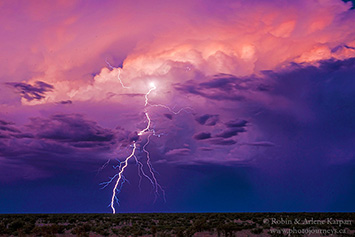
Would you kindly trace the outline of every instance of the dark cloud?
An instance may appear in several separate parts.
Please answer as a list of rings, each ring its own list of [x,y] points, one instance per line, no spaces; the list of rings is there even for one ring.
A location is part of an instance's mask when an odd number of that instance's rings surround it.
[[[15,133],[19,133],[20,131],[17,129],[13,127],[6,125],[0,125],[0,130],[2,131],[6,131]]]
[[[47,139],[59,141],[72,143],[79,142],[106,142],[110,141],[114,138],[114,134],[111,130],[102,128],[95,122],[87,120],[80,114],[59,114],[51,116],[49,119],[39,118],[31,118],[31,123],[26,126],[37,132],[36,136],[41,139]]]
[[[133,141],[137,141],[139,137],[136,132],[131,132],[119,127],[115,129],[109,129],[101,127],[96,122],[86,119],[82,114],[57,114],[46,118],[38,117],[30,119],[30,123],[22,128],[16,127],[11,123],[2,121],[1,124],[10,124],[12,125],[0,125],[0,137],[5,139],[3,141],[3,149],[0,149],[0,154],[4,157],[21,157],[31,155],[35,156],[41,154],[46,153],[48,157],[59,155],[69,151],[74,156],[80,154],[90,156],[95,156],[99,155],[103,152],[107,152],[121,145],[126,146]],[[86,154],[88,152],[91,154]]]
[[[189,93],[197,95],[199,95],[206,98],[220,101],[221,100],[225,100],[240,101],[244,99],[244,96],[238,94],[232,93],[227,93],[222,90],[218,88],[218,89],[213,88],[211,89],[208,87],[204,88],[199,85],[197,85],[192,81],[188,81],[187,83],[183,84],[175,84],[174,87],[177,90],[185,93]]]
[[[34,135],[30,133],[25,133],[27,132],[24,133],[22,132],[18,134],[13,134],[12,137],[19,138],[34,138]]]
[[[225,123],[226,126],[231,128],[236,127],[242,127],[246,126],[247,122],[248,121],[244,120],[236,119],[237,120],[233,120],[226,122],[228,123]]]
[[[232,145],[236,144],[236,141],[235,141],[231,139],[226,139],[218,137],[219,138],[212,138],[208,140],[211,144],[216,145]]]
[[[169,150],[169,151],[165,153],[165,155],[170,156],[185,156],[190,154],[191,150],[188,148],[177,148],[179,149],[175,149]]]
[[[238,135],[238,133],[244,132],[246,131],[245,128],[239,127],[235,128],[228,128],[223,131],[215,136],[218,137],[229,138],[237,135]]]
[[[166,114],[165,112],[164,116],[170,120],[172,120],[173,117],[172,114]]]
[[[214,76],[215,78],[207,82],[201,83],[199,84],[201,88],[208,88],[206,89],[217,88],[222,89],[228,91],[232,90],[233,86],[235,85],[234,82],[239,79],[238,78],[232,75],[226,74],[219,74]]]
[[[211,133],[201,132],[202,133],[195,134],[194,137],[196,140],[203,140],[211,138]]]
[[[204,151],[211,151],[214,149],[211,147],[199,147],[199,150]]]
[[[355,0],[343,0],[341,1],[347,2],[351,1],[352,3],[352,7],[350,9],[354,10],[355,8]]]
[[[337,60],[331,59],[318,62],[318,66],[310,65],[293,64],[277,73],[276,72],[274,87],[269,93],[280,98],[285,98],[292,105],[287,108],[279,110],[264,108],[263,112],[254,117],[253,121],[264,135],[263,139],[273,141],[272,143],[266,142],[249,142],[243,145],[256,146],[274,146],[274,142],[278,145],[276,150],[280,152],[279,156],[287,155],[288,162],[300,165],[301,163],[305,164],[303,168],[306,169],[313,166],[306,167],[306,164],[313,162],[326,164],[333,163],[339,164],[354,161],[353,152],[353,147],[355,123],[355,114],[354,110],[355,98],[355,83],[354,79],[355,71],[355,58],[351,58],[346,60]],[[293,155],[291,151],[296,151],[297,156]],[[308,157],[301,160],[300,157]]]
[[[348,49],[352,49],[355,50],[355,47],[347,46],[349,45],[344,45],[344,47]]]
[[[97,167],[97,162],[103,159],[113,158],[113,151],[122,147],[127,147],[139,138],[136,132],[131,132],[119,127],[112,129],[104,128],[80,114],[56,114],[46,118],[40,117],[32,118],[28,124],[24,126],[17,126],[10,122],[0,120],[0,156],[2,159],[2,166],[11,165],[12,169],[21,169],[26,166],[26,170],[36,170],[37,173],[45,172],[49,176],[54,175],[58,169],[63,169],[67,170],[74,169],[91,169]]]
[[[345,44],[346,45],[339,45],[331,49],[331,52],[334,53],[335,53],[344,49],[346,49],[355,50],[355,47],[350,46]]]
[[[3,138],[7,138],[16,137],[20,138],[23,137],[27,137],[31,135],[25,134],[24,134],[16,127],[14,123],[1,120],[0,121],[0,137]]]
[[[245,93],[252,91],[266,91],[270,90],[270,86],[265,82],[261,83],[252,76],[241,78],[228,74],[219,74],[211,78],[203,78],[207,81],[201,83],[191,80],[183,84],[178,83],[174,85],[174,88],[179,91],[192,94],[199,95],[206,98],[219,101],[222,100],[243,101],[246,98]]]
[[[244,143],[240,145],[258,146],[265,147],[271,147],[275,146],[275,144],[271,142],[267,141],[260,141],[258,142]]]
[[[2,120],[0,120],[0,125],[8,125],[13,124],[13,123]]]
[[[351,59],[343,60],[337,60],[333,59],[320,61],[318,67],[312,66],[305,66],[297,64],[294,71],[290,71],[290,73],[297,73],[301,71],[315,74],[319,74],[321,75],[326,72],[331,73],[335,73],[341,71],[345,71],[349,69],[354,67],[355,62],[355,58],[349,58]],[[284,72],[285,74],[288,72]]]
[[[70,100],[67,100],[58,102],[60,104],[70,104],[74,103]]]
[[[34,85],[32,85],[25,83],[5,83],[15,88],[21,95],[24,98],[29,101],[36,100],[40,100],[44,98],[45,98],[45,96],[46,92],[51,91],[55,88],[51,85],[41,81],[36,81]]]
[[[208,126],[212,126],[216,125],[216,124],[219,120],[219,116],[217,115],[206,114],[201,116],[196,117],[196,119],[195,119],[199,124]]]

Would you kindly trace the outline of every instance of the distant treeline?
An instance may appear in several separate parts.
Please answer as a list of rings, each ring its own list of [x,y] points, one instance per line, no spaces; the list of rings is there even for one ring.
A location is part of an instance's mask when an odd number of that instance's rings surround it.
[[[238,236],[238,233],[243,233],[247,235],[256,235],[260,234],[272,236],[287,236],[290,232],[292,236],[301,236],[306,235],[301,233],[306,231],[316,233],[316,230],[323,235],[328,235],[336,233],[337,236],[353,236],[355,232],[355,213],[146,213],[138,214],[134,213],[128,214],[123,214],[8,214],[0,214],[0,236],[6,236],[10,235],[19,236],[31,235],[38,236],[66,236],[70,235],[79,236],[87,236],[94,234],[105,236],[175,236],[179,237],[192,236],[197,233],[202,233],[206,236]]]

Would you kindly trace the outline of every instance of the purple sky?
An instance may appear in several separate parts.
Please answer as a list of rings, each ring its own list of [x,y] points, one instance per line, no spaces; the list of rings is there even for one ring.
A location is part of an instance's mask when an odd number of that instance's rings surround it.
[[[157,179],[166,193],[165,203],[161,191],[156,200],[149,180],[143,179],[140,188],[136,162],[130,159],[124,174],[127,181],[117,196],[120,201],[117,212],[308,211],[355,211],[355,163],[354,159],[355,129],[355,30],[353,26],[355,14],[351,3],[338,0],[262,1],[165,1],[2,1],[0,7],[0,213],[45,212],[108,212],[114,183],[102,190],[99,184],[108,180],[119,171],[113,168],[131,153],[133,143],[137,144],[136,158],[146,162],[143,146],[151,134],[148,147]],[[136,135],[148,124],[145,112],[149,113],[151,123],[149,129],[141,136]],[[153,82],[156,88],[148,96],[149,103],[145,106],[145,96],[152,87]]]

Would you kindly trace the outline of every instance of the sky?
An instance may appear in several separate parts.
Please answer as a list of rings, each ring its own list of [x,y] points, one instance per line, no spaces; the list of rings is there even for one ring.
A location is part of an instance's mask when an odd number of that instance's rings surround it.
[[[108,0],[98,1],[51,1],[33,0],[29,1],[0,1],[0,213],[111,213],[111,200],[115,183],[118,182],[116,212],[355,212],[355,207],[355,27],[355,13],[352,1],[330,0],[266,1],[246,0],[112,1]],[[123,170],[123,163],[134,150],[134,155],[128,160]],[[157,183],[151,182],[155,176]]]

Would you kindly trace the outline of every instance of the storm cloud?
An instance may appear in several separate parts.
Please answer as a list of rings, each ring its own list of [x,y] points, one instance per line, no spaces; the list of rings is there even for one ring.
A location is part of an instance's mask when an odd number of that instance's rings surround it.
[[[11,86],[16,89],[17,92],[21,94],[21,96],[27,100],[28,101],[36,100],[40,100],[44,98],[46,93],[53,90],[54,88],[53,86],[49,84],[42,81],[37,81],[32,85],[25,83],[5,83],[10,86]]]
[[[128,212],[186,211],[354,211],[354,171],[355,37],[353,4],[339,0],[261,1],[108,1],[80,1],[25,1],[22,5],[8,0],[0,4],[1,48],[0,67],[0,92],[0,181],[18,182],[30,180],[61,182],[63,190],[70,186],[76,195],[87,187],[94,187],[89,194],[79,198],[81,204],[72,204],[83,208],[68,211],[81,211],[106,212],[107,200],[101,200],[103,209],[86,209],[85,200],[98,190],[90,179],[104,163],[99,182],[115,175],[118,170],[111,168],[130,155],[134,146],[137,160],[145,164],[148,158],[145,150],[150,152],[150,160],[169,197],[175,198],[175,209],[160,203],[149,209],[144,196],[134,191],[135,185],[128,186],[122,200],[132,202],[119,208]],[[27,205],[26,182],[18,185],[20,196],[10,186],[1,187],[9,196],[0,200],[6,206],[12,200],[23,200],[14,209]],[[127,178],[132,184],[139,183],[135,162],[132,158],[127,169]],[[85,177],[84,186],[74,183],[77,177]],[[33,196],[47,192],[38,188]],[[71,195],[63,194],[62,199],[69,206],[66,198]],[[32,203],[42,203],[38,198]],[[63,178],[69,172],[72,176]],[[40,211],[33,208],[29,212]]]

